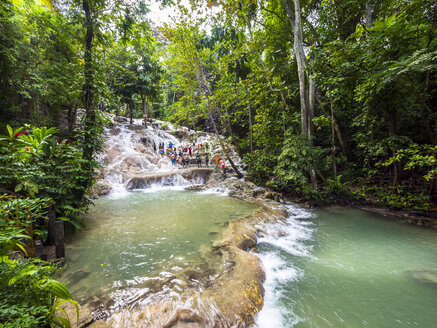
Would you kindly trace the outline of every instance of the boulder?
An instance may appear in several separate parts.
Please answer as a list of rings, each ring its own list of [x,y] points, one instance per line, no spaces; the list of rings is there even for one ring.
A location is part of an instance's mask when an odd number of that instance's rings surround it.
[[[182,141],[186,140],[188,138],[193,134],[188,131],[184,130],[174,130],[176,131],[171,131],[170,133],[177,138]]]
[[[111,128],[109,132],[110,134],[114,136],[118,135],[121,131],[122,130],[118,127],[115,126]]]
[[[136,124],[131,124],[126,127],[129,129],[129,130],[138,132],[139,131],[143,131],[147,128],[145,126]]]
[[[104,195],[109,194],[109,193],[111,190],[112,189],[108,181],[104,180],[98,180],[96,184],[93,187],[92,191],[92,195],[95,197]]]
[[[97,320],[92,323],[92,324],[87,327],[92,328],[110,328],[113,327],[104,321],[102,320]]]
[[[420,282],[424,283],[431,284],[437,287],[437,269],[417,269],[415,270],[409,270],[409,274],[415,279]]]

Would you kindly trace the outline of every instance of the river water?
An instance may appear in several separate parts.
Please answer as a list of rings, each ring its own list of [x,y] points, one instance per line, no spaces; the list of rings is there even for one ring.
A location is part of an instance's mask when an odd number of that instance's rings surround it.
[[[131,192],[125,192],[123,197],[97,199],[94,206],[90,207],[86,220],[86,227],[67,247],[66,269],[62,274],[61,281],[66,283],[73,296],[82,303],[87,302],[91,296],[118,298],[117,292],[129,287],[131,293],[153,279],[160,281],[188,267],[201,271],[205,268],[205,262],[214,262],[209,253],[211,242],[219,237],[224,228],[231,219],[245,216],[253,212],[257,207],[249,203],[234,198],[200,192],[176,190],[162,188]]]
[[[285,223],[258,226],[258,253],[266,273],[264,307],[256,317],[256,323],[258,328],[377,327],[419,327],[432,328],[437,326],[437,233],[433,230],[407,225],[388,218],[353,209],[337,208],[318,210],[306,210],[287,204],[290,215]],[[156,280],[160,289],[160,282],[188,268],[200,273],[208,269],[214,275],[214,263],[221,263],[209,252],[211,243],[219,237],[230,220],[248,215],[257,209],[254,205],[234,198],[209,193],[158,188],[124,193],[122,197],[99,198],[89,211],[87,218],[87,227],[67,247],[67,268],[61,277],[75,297],[82,303],[90,300],[90,296],[115,300],[114,310],[121,309],[151,290],[150,280]],[[172,279],[169,292],[182,292],[185,285],[177,279]]]
[[[353,209],[332,209],[308,211],[289,205],[290,216],[287,223],[260,227],[262,231],[259,240],[259,255],[263,263],[266,274],[265,287],[266,291],[264,309],[257,315],[257,327],[264,328],[299,327],[297,328],[353,327],[419,327],[428,328],[437,327],[437,231],[407,225],[388,218]]]

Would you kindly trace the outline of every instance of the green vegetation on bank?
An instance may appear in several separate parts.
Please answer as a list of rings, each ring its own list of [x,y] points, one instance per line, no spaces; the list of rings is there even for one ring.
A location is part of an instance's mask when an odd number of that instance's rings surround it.
[[[202,18],[182,9],[174,25],[163,30],[169,42],[165,49],[167,80],[175,95],[168,107],[169,118],[184,125],[201,128],[215,120],[249,166],[248,172],[251,180],[293,196],[312,199],[319,203],[329,203],[346,197],[376,199],[381,205],[395,209],[428,210],[435,209],[437,115],[435,110],[436,92],[437,44],[435,37],[437,22],[437,9],[431,1],[401,0],[300,1],[292,0],[257,1],[230,0],[218,2],[212,1],[208,5],[222,10],[217,14],[199,4],[196,10],[204,10]],[[204,29],[207,24],[214,27]]]
[[[82,226],[81,214],[87,207],[90,200],[83,196],[86,192],[83,181],[92,179],[94,172],[87,172],[80,166],[84,163],[79,141],[53,136],[60,131],[56,128],[23,127],[13,130],[8,124],[7,129],[8,135],[0,136],[0,178],[1,182],[0,191],[0,322],[2,327],[21,327],[54,326],[69,327],[69,322],[65,318],[55,316],[55,310],[66,301],[76,303],[66,288],[53,278],[58,267],[41,260],[27,257],[34,256],[34,239],[45,242],[48,236],[49,211],[55,214],[58,220],[66,221],[76,228]],[[97,166],[93,159],[92,167]]]

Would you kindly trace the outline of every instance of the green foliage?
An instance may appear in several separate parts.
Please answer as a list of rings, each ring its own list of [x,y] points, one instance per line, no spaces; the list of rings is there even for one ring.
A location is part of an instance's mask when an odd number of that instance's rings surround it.
[[[17,1],[5,0],[0,3],[0,66],[0,78],[2,82],[0,88],[0,130],[4,129],[4,124],[9,122],[15,124],[32,121],[34,125],[57,124],[63,109],[74,107],[81,92],[82,77],[80,73],[80,62],[78,56],[78,39],[79,33],[77,24],[73,24],[49,8],[41,5],[34,1]]]
[[[318,103],[314,108],[314,131],[310,144],[301,134],[299,87],[293,45],[293,27],[287,17],[282,1],[253,2],[229,0],[223,3],[223,12],[211,18],[214,23],[210,35],[201,29],[204,19],[194,18],[186,8],[180,10],[178,23],[163,30],[168,42],[165,48],[167,118],[196,129],[208,124],[204,119],[207,108],[217,108],[213,115],[221,130],[229,138],[249,166],[249,179],[281,191],[295,193],[316,199],[327,193],[334,197],[356,198],[360,196],[349,193],[349,183],[360,180],[369,185],[376,184],[382,187],[388,182],[401,188],[414,182],[413,189],[423,192],[427,190],[435,199],[435,153],[436,117],[432,105],[435,100],[436,78],[435,8],[427,1],[369,1],[367,8],[361,1],[347,0],[339,11],[338,1],[302,2],[303,32],[304,43],[309,45],[307,55],[308,69],[307,76],[313,78],[317,86]],[[320,192],[310,192],[308,170],[310,164],[316,169]],[[198,85],[204,73],[212,94],[206,102],[204,95],[208,92]],[[334,163],[337,173],[348,187],[334,177]]]
[[[390,209],[401,210],[409,209],[410,210],[423,210],[425,211],[430,210],[431,205],[430,202],[430,196],[423,192],[418,192],[412,191],[407,188],[403,186],[383,187],[372,186],[365,188],[366,193],[376,196],[380,205],[390,208]]]
[[[37,220],[46,220],[45,216],[47,211],[48,199],[42,199],[38,198],[34,199],[24,198],[20,198],[5,194],[0,196],[0,256],[6,256],[10,250],[15,248],[16,246],[25,252],[23,247],[26,243],[26,239],[30,239],[32,236],[27,235],[25,231],[28,226]]]
[[[298,135],[300,136],[294,136],[290,134],[284,141],[282,152],[278,158],[278,163],[274,170],[276,179],[277,187],[288,192],[294,188],[304,186],[308,184],[308,178],[306,174],[309,166],[313,161],[312,154],[312,148],[306,136]]]
[[[1,327],[41,327],[47,325],[65,327],[69,327],[69,322],[61,323],[65,319],[60,320],[54,316],[55,309],[59,308],[61,302],[69,301],[75,305],[78,313],[78,304],[64,286],[52,278],[58,268],[38,259],[25,259],[22,255],[27,255],[25,250],[26,242],[34,236],[29,236],[26,229],[40,219],[46,220],[45,215],[49,200],[24,198],[7,195],[1,195],[0,200],[0,322]]]
[[[89,1],[93,24],[84,24],[82,1],[68,0],[62,10],[41,6],[34,0],[19,1],[4,0],[0,4],[0,132],[7,135],[2,142],[1,165],[5,167],[0,174],[3,186],[22,195],[52,198],[59,215],[70,217],[78,227],[81,219],[73,219],[88,202],[84,195],[92,182],[97,165],[92,156],[101,148],[101,120],[95,109],[101,103],[106,110],[119,111],[127,103],[133,117],[158,116],[197,130],[211,129],[214,121],[219,132],[226,136],[249,165],[250,179],[282,191],[310,194],[308,168],[310,164],[316,169],[319,191],[335,194],[346,192],[339,181],[334,181],[334,167],[345,183],[359,180],[382,188],[386,184],[430,194],[432,202],[436,196],[435,148],[437,131],[437,121],[435,112],[437,47],[436,37],[436,10],[432,1],[408,0],[359,1],[351,0],[301,1],[303,41],[307,48],[306,82],[310,76],[315,81],[318,101],[314,108],[312,143],[301,140],[301,109],[293,30],[282,0],[256,1],[225,0],[220,2],[221,11],[205,10],[203,1],[191,1],[191,9],[177,5],[177,19],[158,31],[147,23],[147,6],[142,2],[137,6],[125,1],[108,2],[104,0]],[[15,137],[16,131],[6,132],[6,124],[15,128],[31,121],[33,126],[61,126],[58,136],[74,136],[77,142],[67,147],[58,147],[51,135],[44,141],[33,134]],[[86,30],[93,28],[92,61],[83,59]],[[89,112],[74,132],[76,109],[82,105]],[[87,89],[94,100],[85,105],[84,92],[85,72],[88,72]],[[287,1],[293,11],[293,1]]]
[[[383,162],[377,163],[377,165],[387,167],[395,163],[400,163],[404,170],[417,170],[424,173],[423,177],[426,181],[430,181],[437,177],[436,160],[437,146],[413,144],[404,149],[400,149],[396,151],[395,155]]]
[[[259,184],[264,183],[270,179],[272,175],[272,171],[277,163],[277,159],[266,151],[260,150],[257,149],[253,152],[246,155],[243,159],[249,166],[248,170],[249,178]]]
[[[353,195],[349,188],[348,188],[342,183],[341,182],[341,174],[339,177],[338,175],[336,180],[332,179],[327,179],[327,182],[325,187],[325,191],[329,194],[342,197],[350,197]]]
[[[52,326],[67,327],[71,326],[69,322],[54,316],[54,313],[61,303],[57,299],[71,302],[75,305],[78,316],[79,312],[78,304],[63,285],[52,278],[57,268],[47,264],[46,262],[36,259],[11,259],[3,255],[0,259],[0,271],[2,274],[0,280],[0,324],[4,327],[39,327],[48,325]]]
[[[45,198],[51,200],[55,210],[59,215],[70,218],[73,225],[77,227],[81,225],[80,213],[86,208],[88,201],[79,197],[84,188],[81,182],[85,179],[93,179],[82,167],[83,161],[81,151],[74,139],[62,139],[53,134],[60,131],[55,128],[39,128],[28,126],[14,131],[8,126],[9,136],[0,136],[0,166],[4,169],[0,172],[1,184],[3,190],[13,191],[24,196]],[[41,230],[46,230],[45,222],[39,222]],[[93,169],[98,165],[94,164]]]

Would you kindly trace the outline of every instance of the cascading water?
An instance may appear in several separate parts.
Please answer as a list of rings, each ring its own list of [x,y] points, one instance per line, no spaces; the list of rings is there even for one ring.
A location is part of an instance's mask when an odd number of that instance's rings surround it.
[[[266,274],[264,307],[258,315],[256,320],[258,328],[313,328],[336,327],[340,328],[359,327],[434,327],[437,320],[435,309],[435,300],[437,296],[437,241],[435,231],[424,228],[411,227],[393,219],[382,217],[355,209],[337,208],[310,211],[288,206],[289,218],[283,223],[261,226],[257,248]]]
[[[281,253],[285,253],[300,257],[310,257],[312,235],[313,231],[312,224],[308,219],[312,217],[311,212],[297,207],[293,205],[286,205],[289,216],[287,221],[274,224],[259,226],[259,231],[258,245],[269,245],[269,250],[258,254],[262,262],[266,274],[264,305],[257,317],[257,326],[261,328],[270,328],[291,327],[298,323],[301,319],[290,310],[283,306],[278,300],[286,296],[285,290],[280,287],[286,284],[290,284],[303,276],[303,271],[284,259]],[[284,317],[285,312],[288,316],[287,321]]]
[[[179,148],[180,146],[203,145],[207,144],[210,157],[217,152],[218,148],[214,138],[211,134],[203,133],[197,133],[187,128],[183,127],[177,129],[170,123],[157,120],[153,120],[145,127],[139,119],[134,120],[133,124],[129,124],[124,120],[116,123],[113,127],[105,129],[106,135],[106,139],[104,147],[104,152],[99,156],[99,160],[104,166],[102,174],[105,181],[109,184],[111,191],[110,197],[115,198],[121,197],[126,195],[126,182],[130,179],[140,174],[153,174],[178,171],[178,167],[171,165],[170,159],[166,156],[161,156],[158,151],[158,145],[163,142],[167,148],[171,141],[173,148]],[[198,176],[192,181],[177,174],[167,176],[152,184],[148,184],[148,187],[171,186],[185,186],[198,183],[202,184],[206,182],[204,178]],[[186,138],[184,141],[179,140],[172,134],[178,134]],[[156,150],[152,149],[155,144]],[[206,151],[205,147],[202,151]],[[193,150],[192,155],[195,155]]]

